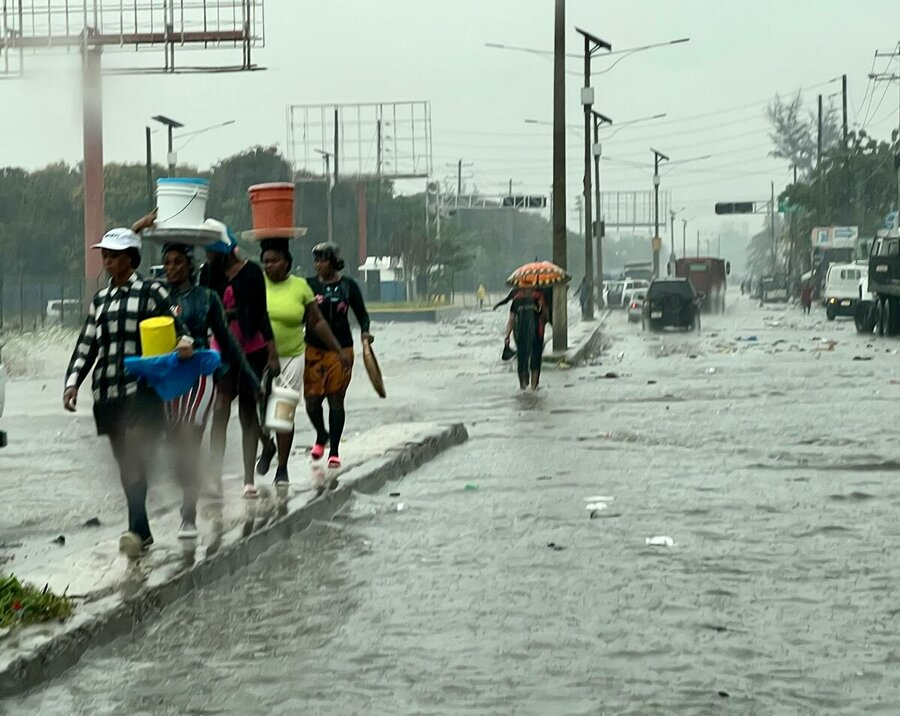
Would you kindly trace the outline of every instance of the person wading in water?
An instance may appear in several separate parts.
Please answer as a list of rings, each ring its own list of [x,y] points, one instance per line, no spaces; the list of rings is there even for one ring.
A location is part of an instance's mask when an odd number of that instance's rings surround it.
[[[339,274],[345,265],[336,244],[327,241],[313,248],[313,262],[316,276],[307,279],[321,312],[341,346],[341,352],[331,350],[316,334],[307,334],[306,361],[304,383],[307,413],[316,431],[316,439],[310,454],[313,460],[322,459],[327,442],[330,446],[328,464],[330,468],[340,468],[339,446],[345,423],[344,398],[352,377],[353,340],[348,313],[352,310],[360,327],[361,341],[371,343],[370,321],[360,289],[356,282]],[[329,428],[325,427],[323,404],[327,397],[329,405]]]
[[[269,239],[261,241],[261,258],[266,278],[267,305],[280,363],[282,381],[298,393],[303,392],[305,343],[303,334],[313,334],[333,352],[340,356],[340,367],[348,374],[352,368],[352,358],[345,353],[321,312],[312,289],[306,279],[291,275],[292,259],[287,239]],[[276,485],[287,484],[289,480],[287,465],[294,438],[294,430],[277,434],[275,439],[269,438],[257,463],[257,473],[265,475],[270,468],[271,462],[277,451],[278,461],[274,481]]]
[[[544,292],[538,289],[524,288],[515,292],[512,299],[504,342],[505,346],[509,347],[511,334],[515,334],[520,389],[525,390],[529,385],[534,392],[539,388],[544,342],[544,334],[548,313]]]
[[[101,251],[105,269],[110,277],[109,284],[97,292],[93,298],[66,373],[63,403],[65,410],[75,413],[78,390],[92,368],[93,413],[98,434],[108,436],[119,470],[128,508],[128,530],[120,536],[119,549],[130,558],[136,558],[154,543],[146,507],[147,478],[151,453],[165,426],[164,403],[154,390],[124,369],[124,357],[141,355],[140,322],[150,317],[173,316],[177,335],[182,336],[176,345],[180,359],[189,359],[193,354],[193,340],[176,314],[166,289],[158,282],[145,280],[137,272],[141,259],[141,239],[136,233],[152,223],[152,214],[146,223],[138,222],[132,229],[122,228],[110,230],[94,248]]]

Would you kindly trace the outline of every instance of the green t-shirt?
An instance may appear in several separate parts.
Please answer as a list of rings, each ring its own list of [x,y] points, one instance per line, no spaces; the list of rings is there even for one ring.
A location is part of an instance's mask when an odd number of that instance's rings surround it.
[[[289,357],[301,355],[305,350],[304,335],[304,325],[306,306],[315,301],[314,293],[305,279],[290,275],[286,280],[276,283],[265,277],[268,313],[274,335],[276,347],[279,356]]]

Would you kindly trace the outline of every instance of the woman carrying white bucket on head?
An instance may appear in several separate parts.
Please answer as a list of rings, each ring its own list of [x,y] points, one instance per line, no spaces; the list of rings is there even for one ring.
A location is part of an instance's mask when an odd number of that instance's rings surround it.
[[[301,396],[304,376],[304,330],[314,332],[330,349],[340,353],[341,346],[322,315],[316,302],[315,295],[305,279],[291,275],[292,261],[287,239],[268,239],[261,242],[261,258],[266,277],[267,306],[281,368],[280,383]],[[269,439],[257,463],[257,473],[266,475],[277,450],[278,464],[274,480],[276,484],[287,484],[289,480],[287,466],[294,436],[293,424],[289,430],[277,431],[275,440]],[[349,370],[349,358],[343,355],[343,359],[348,365],[344,368]]]

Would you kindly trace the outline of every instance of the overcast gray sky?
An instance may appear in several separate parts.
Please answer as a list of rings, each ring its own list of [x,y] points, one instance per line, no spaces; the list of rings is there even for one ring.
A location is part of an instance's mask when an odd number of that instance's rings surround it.
[[[254,55],[266,72],[204,76],[109,76],[104,79],[106,161],[144,161],[144,128],[151,115],[161,113],[180,119],[190,130],[234,118],[237,124],[197,136],[179,152],[179,161],[204,166],[253,144],[286,144],[285,106],[292,103],[338,103],[424,99],[432,102],[434,169],[438,178],[455,173],[448,165],[461,158],[470,163],[467,182],[485,193],[500,193],[512,178],[520,191],[547,193],[551,179],[551,128],[524,124],[526,118],[550,120],[552,109],[552,59],[487,48],[485,42],[552,49],[554,0],[379,0],[266,0],[266,46]],[[712,209],[715,200],[767,199],[771,179],[779,192],[789,177],[787,165],[766,158],[770,147],[763,107],[776,92],[788,94],[802,87],[811,109],[818,93],[840,92],[840,82],[826,83],[846,72],[849,76],[851,125],[865,123],[870,132],[886,138],[898,122],[898,86],[868,85],[875,49],[890,50],[900,39],[900,3],[895,0],[608,0],[569,0],[567,7],[567,49],[581,51],[575,24],[596,33],[618,49],[690,36],[688,44],[635,54],[595,79],[598,109],[619,121],[666,111],[667,119],[623,129],[604,144],[603,187],[609,190],[651,189],[651,144],[677,160],[710,153],[710,159],[664,169],[663,188],[673,190],[673,205],[707,232],[721,226]],[[35,168],[57,160],[79,161],[82,153],[78,57],[27,58],[27,78],[0,81],[1,164]],[[569,134],[568,173],[570,205],[581,188],[581,144],[577,131]],[[579,76],[568,77],[568,122],[580,123]],[[162,132],[154,135],[156,158],[165,156]],[[217,55],[228,64],[240,58],[234,52]],[[581,62],[571,59],[569,69],[580,72]],[[104,61],[112,67],[122,60],[111,55]],[[598,59],[595,73],[612,63]]]

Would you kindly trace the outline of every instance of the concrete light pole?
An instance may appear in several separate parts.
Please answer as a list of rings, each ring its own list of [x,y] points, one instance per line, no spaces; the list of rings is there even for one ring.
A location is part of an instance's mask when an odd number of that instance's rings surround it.
[[[654,191],[654,219],[655,233],[652,241],[653,259],[653,274],[654,278],[659,278],[659,265],[661,245],[661,240],[659,234],[659,187],[660,183],[659,170],[659,163],[660,159],[668,161],[669,157],[655,149],[650,148],[654,155],[654,173],[653,177]]]
[[[593,225],[593,213],[591,189],[591,168],[592,146],[591,135],[592,107],[594,100],[594,89],[590,86],[591,76],[591,60],[593,55],[601,49],[612,50],[610,44],[577,27],[576,31],[584,37],[584,86],[581,93],[581,99],[584,110],[584,162],[583,189],[585,220],[584,245],[585,255],[585,273],[583,290],[587,293],[589,300],[582,301],[582,320],[592,320],[594,316],[594,290]]]
[[[167,163],[168,165],[168,176],[170,177],[174,174],[176,161],[176,157],[173,145],[173,130],[185,126],[177,121],[161,115],[158,115],[151,118],[155,121],[162,123],[167,127],[168,145]]]
[[[597,219],[596,244],[596,272],[595,276],[596,294],[596,302],[599,309],[603,309],[605,305],[603,294],[604,287],[603,266],[603,252],[602,245],[605,232],[605,225],[603,218],[600,199],[600,162],[602,154],[602,146],[599,140],[599,129],[602,123],[613,124],[612,120],[595,110],[591,110],[594,120],[594,141],[592,149],[594,161],[594,188]]]
[[[553,262],[565,270],[567,266],[566,208],[565,83],[565,0],[555,0],[554,65],[554,80],[553,103],[554,112],[553,143],[553,199],[552,218],[553,240]],[[565,284],[559,284],[553,288],[553,351],[562,353],[566,351],[568,346],[567,303],[567,288]]]

